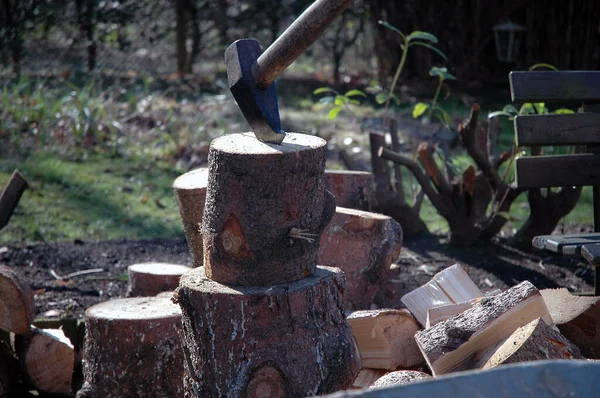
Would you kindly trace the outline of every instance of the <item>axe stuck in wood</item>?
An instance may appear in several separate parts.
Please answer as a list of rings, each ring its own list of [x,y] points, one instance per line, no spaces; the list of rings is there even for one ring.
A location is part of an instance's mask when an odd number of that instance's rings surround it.
[[[253,39],[240,39],[231,44],[225,52],[225,58],[230,89],[237,103],[256,136],[261,141],[266,143],[279,144],[284,140],[285,133],[281,126],[275,83],[275,78],[302,54],[321,34],[332,21],[345,10],[352,0],[317,0],[297,18],[284,33],[263,52],[258,42]]]

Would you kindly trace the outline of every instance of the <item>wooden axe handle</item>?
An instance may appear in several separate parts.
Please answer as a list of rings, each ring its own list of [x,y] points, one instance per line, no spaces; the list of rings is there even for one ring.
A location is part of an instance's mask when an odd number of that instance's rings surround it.
[[[263,90],[273,83],[278,74],[284,70],[302,54],[322,33],[332,21],[348,7],[352,0],[317,0],[296,19],[275,42],[264,51],[252,66],[252,73],[257,87]]]

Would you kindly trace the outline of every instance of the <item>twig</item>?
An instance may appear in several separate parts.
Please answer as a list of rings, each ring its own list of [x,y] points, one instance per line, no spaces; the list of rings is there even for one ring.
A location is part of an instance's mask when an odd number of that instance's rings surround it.
[[[94,268],[96,269],[91,269],[78,271],[62,276],[57,274],[54,270],[49,270],[50,273],[55,279],[60,280],[67,280],[77,276],[85,275],[93,273],[97,273],[102,272],[105,270],[102,268]]]

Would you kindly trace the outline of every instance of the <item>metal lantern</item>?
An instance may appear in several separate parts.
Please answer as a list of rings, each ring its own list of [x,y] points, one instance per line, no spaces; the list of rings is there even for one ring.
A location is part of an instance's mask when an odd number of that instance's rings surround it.
[[[493,28],[495,39],[497,57],[500,62],[514,62],[518,55],[519,49],[523,34],[527,29],[523,26],[509,21],[495,26]]]

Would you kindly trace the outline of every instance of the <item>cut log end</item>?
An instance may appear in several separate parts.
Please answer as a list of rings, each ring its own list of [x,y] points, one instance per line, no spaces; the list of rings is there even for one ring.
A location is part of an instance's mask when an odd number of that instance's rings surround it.
[[[229,134],[219,137],[212,141],[211,148],[225,152],[234,154],[253,155],[279,155],[287,153],[295,153],[300,151],[309,150],[326,146],[326,141],[319,137],[300,133],[286,133],[283,142],[279,145],[265,143],[257,139],[254,133],[248,132],[240,133]]]
[[[418,371],[410,370],[399,370],[392,372],[388,373],[375,381],[369,388],[370,389],[386,388],[396,386],[408,384],[416,381],[430,379],[433,377],[426,373]]]
[[[0,329],[19,334],[25,334],[29,333],[31,322],[32,324],[35,313],[34,296],[29,286],[21,281],[15,272],[9,267],[0,265]]]
[[[178,286],[181,275],[192,268],[184,265],[165,263],[149,262],[130,265],[128,268],[129,284],[128,295],[132,297],[141,296],[155,296],[161,292],[170,291],[174,291]]]

